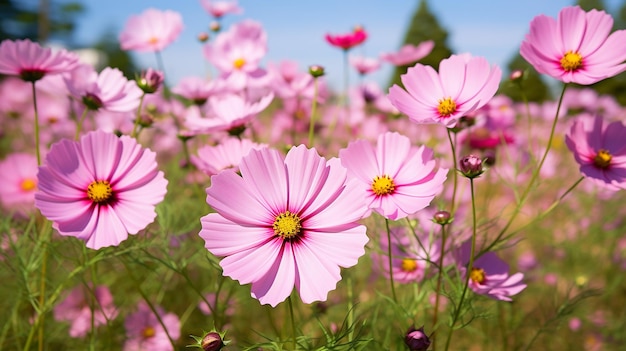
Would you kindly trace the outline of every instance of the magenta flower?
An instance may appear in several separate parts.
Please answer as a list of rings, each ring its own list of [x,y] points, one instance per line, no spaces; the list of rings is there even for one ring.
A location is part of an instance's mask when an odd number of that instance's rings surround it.
[[[183,23],[181,14],[171,10],[164,11],[152,8],[148,8],[139,15],[134,15],[129,18],[124,28],[120,34],[119,39],[122,50],[133,50],[147,52],[154,52],[161,51],[178,38],[183,28]]]
[[[73,97],[80,101],[88,108],[92,110],[97,110],[102,109],[114,112],[127,112],[135,110],[139,106],[139,102],[143,92],[137,85],[135,81],[128,80],[119,69],[115,68],[105,67],[99,75],[91,66],[84,65],[72,71],[64,80],[70,93]]]
[[[488,252],[474,260],[473,267],[469,267],[469,286],[475,293],[487,296],[494,299],[504,301],[512,301],[511,297],[519,293],[526,288],[526,284],[522,282],[524,275],[523,273],[516,273],[510,276],[508,264],[503,261],[493,252]],[[467,273],[467,264],[469,263],[471,252],[471,241],[466,241],[457,252],[459,261],[462,266],[463,275]]]
[[[344,50],[348,50],[363,43],[367,38],[367,33],[364,28],[360,26],[356,26],[351,33],[343,34],[336,34],[338,35],[326,34],[325,37],[326,41],[333,46],[340,48]]]
[[[106,325],[111,320],[117,317],[118,312],[113,300],[113,297],[107,286],[99,286],[94,289],[88,289],[84,286],[78,286],[72,290],[68,296],[58,305],[54,309],[54,318],[58,321],[66,321],[71,323],[69,335],[74,338],[79,338],[84,337],[91,331],[92,321],[92,310],[93,316],[94,326]]]
[[[441,61],[439,67],[439,74],[430,66],[418,64],[408,69],[406,74],[400,76],[405,90],[397,85],[392,86],[389,91],[388,97],[392,104],[416,123],[440,123],[450,128],[455,126],[459,118],[472,112],[486,104],[495,94],[498,88],[501,76],[501,70],[496,66],[491,66],[483,57],[473,57],[469,55],[454,55]]]
[[[26,214],[34,211],[35,194],[37,187],[37,160],[35,156],[27,153],[14,153],[8,155],[4,160],[0,161],[0,179],[2,182],[2,187],[0,187],[0,201],[5,209],[21,214]]]
[[[564,7],[556,19],[542,15],[537,16],[530,22],[530,30],[521,45],[520,53],[539,73],[546,74],[565,83],[573,83],[588,85],[613,76],[626,70],[626,48],[622,43],[626,42],[626,30],[619,30],[610,34],[613,27],[613,18],[604,11],[593,10],[586,12],[578,6]]]
[[[248,154],[253,149],[259,149],[267,146],[267,145],[255,143],[248,139],[242,139],[231,137],[224,140],[219,144],[214,146],[207,145],[199,148],[196,155],[191,155],[191,162],[201,171],[210,176],[218,173],[226,169],[232,169],[236,171],[240,170],[238,166],[242,158]]]
[[[211,213],[201,219],[202,229],[199,234],[205,241],[205,247],[214,255],[224,257],[220,263],[224,274],[244,284],[252,283],[251,294],[263,304],[275,306],[287,298],[295,287],[304,303],[326,300],[328,292],[334,289],[341,278],[340,267],[353,267],[364,253],[364,246],[368,240],[365,227],[358,224],[365,211],[356,182],[348,180],[346,172],[337,159],[326,160],[314,150],[301,145],[292,148],[284,159],[275,149],[252,150],[240,163],[241,176],[234,172],[221,172],[211,178],[211,185],[207,190],[207,201],[217,213]]]
[[[173,351],[174,348],[169,339],[168,333],[172,340],[177,340],[180,336],[180,332],[181,326],[179,318],[173,313],[167,313],[159,306],[155,306],[163,325],[159,321],[157,317],[145,302],[141,301],[138,305],[138,310],[126,318],[125,324],[127,339],[123,347],[123,351],[142,351],[146,350],[155,351]]]
[[[83,135],[78,143],[65,139],[53,145],[46,158],[45,164],[39,168],[38,179],[39,189],[35,196],[35,205],[43,215],[53,222],[53,226],[63,236],[73,236],[85,241],[87,247],[94,249],[115,245],[126,239],[129,234],[136,234],[156,218],[155,207],[165,196],[167,183],[162,172],[158,170],[154,152],[141,147],[136,140],[127,136],[118,137],[111,133],[96,131]]]
[[[204,0],[199,0],[202,6],[209,14],[218,19],[222,18],[225,14],[242,14],[243,10],[238,4],[236,0],[234,1],[226,1]]]
[[[598,184],[612,190],[626,189],[626,146],[623,142],[626,138],[626,126],[621,122],[606,123],[602,117],[597,116],[592,118],[579,118],[575,120],[566,136],[566,143],[580,167],[580,171],[584,176]]]
[[[407,44],[401,47],[399,51],[390,53],[384,53],[380,55],[381,60],[386,61],[396,66],[400,66],[409,65],[414,63],[427,56],[431,52],[434,47],[434,41],[430,40],[422,42],[416,46],[411,44]]]
[[[78,64],[79,60],[78,56],[65,50],[54,50],[50,48],[43,48],[38,43],[34,43],[27,39],[14,41],[10,40],[3,40],[0,44],[0,74],[19,76],[23,81],[34,82],[42,78],[48,74],[56,74],[68,72],[75,68]]]
[[[387,218],[394,220],[403,218],[428,206],[436,194],[440,192],[446,179],[447,169],[434,170],[437,162],[433,158],[433,151],[423,146],[419,147],[412,146],[409,138],[395,132],[388,132],[379,136],[376,147],[367,141],[361,140],[351,142],[347,148],[339,151],[341,162],[348,170],[348,174],[358,180],[361,185],[359,193],[365,198],[366,206]]]

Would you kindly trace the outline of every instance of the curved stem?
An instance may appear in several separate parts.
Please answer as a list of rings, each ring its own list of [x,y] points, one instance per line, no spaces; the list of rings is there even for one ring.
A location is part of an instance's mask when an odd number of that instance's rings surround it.
[[[131,137],[138,139],[138,135],[139,133],[138,129],[140,124],[142,107],[145,95],[147,94],[143,93],[140,99],[139,105],[137,111],[135,121],[131,135]]]
[[[475,251],[476,243],[476,232],[477,230],[476,215],[475,197],[474,190],[474,179],[470,177],[470,185],[472,208],[472,228],[471,249],[470,253],[469,262],[466,268],[465,277],[465,281],[464,286],[461,297],[458,304],[456,308],[451,327],[446,343],[445,350],[448,350],[451,339],[452,334],[454,330],[454,327],[459,318],[463,303],[468,289],[470,278],[470,272],[473,266],[474,262]]]
[[[85,107],[81,116],[77,121],[75,136],[75,141],[78,141],[79,139],[82,127],[82,123],[83,124],[89,110],[90,109],[85,106]]]
[[[397,302],[397,298],[395,290],[393,272],[393,264],[392,249],[391,232],[390,234],[389,220],[385,217],[385,222],[387,234],[388,244],[388,255],[389,275],[390,285],[393,299],[396,304]]]

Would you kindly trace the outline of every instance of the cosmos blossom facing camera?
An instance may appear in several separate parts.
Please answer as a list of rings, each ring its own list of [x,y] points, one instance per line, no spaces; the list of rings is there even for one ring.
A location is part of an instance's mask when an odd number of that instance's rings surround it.
[[[326,160],[314,150],[301,145],[290,149],[285,158],[276,150],[268,148],[251,151],[240,163],[241,176],[234,172],[221,172],[211,178],[211,185],[207,190],[207,203],[218,213],[211,213],[201,219],[202,228],[199,234],[205,241],[205,247],[213,254],[223,258],[220,263],[224,274],[244,284],[252,283],[251,294],[263,304],[275,306],[287,298],[295,287],[304,303],[326,300],[328,292],[334,289],[341,278],[340,269],[354,266],[364,253],[364,246],[368,240],[365,227],[357,222],[365,214],[365,207],[356,182],[348,180],[346,172],[337,159]]]
[[[622,45],[626,40],[626,30],[619,30],[609,34],[613,28],[613,18],[605,12],[594,9],[587,12],[578,6],[570,6],[562,9],[556,19],[543,15],[536,16],[530,23],[530,30],[521,45],[520,53],[539,73],[546,74],[565,83],[575,83],[583,85],[588,85],[613,76],[626,70],[626,46]]]
[[[138,310],[126,317],[125,324],[127,339],[123,347],[123,351],[141,351],[145,350],[158,351],[173,351],[174,349],[170,339],[176,340],[180,337],[181,329],[181,323],[179,317],[173,313],[166,313],[163,308],[157,305],[153,307],[159,316],[157,316],[146,302],[142,301],[138,304]]]
[[[409,119],[417,123],[438,123],[450,128],[454,127],[459,119],[487,104],[495,94],[499,86],[501,75],[500,67],[490,65],[485,58],[464,54],[462,55],[454,55],[441,61],[438,73],[430,66],[418,64],[408,69],[406,74],[400,76],[405,89],[397,85],[393,85],[389,90],[388,98],[399,111],[407,115]]]
[[[160,10],[153,8],[149,8],[140,14],[131,16],[119,36],[119,39],[122,50],[134,50],[142,52],[154,52],[161,51],[177,39],[183,29],[183,21],[180,13],[170,10]]]
[[[154,152],[144,148],[133,138],[126,136],[119,137],[99,130],[82,136],[78,143],[65,139],[52,146],[37,176],[39,189],[35,195],[35,205],[61,235],[76,237],[86,242],[87,248],[98,249],[103,247],[117,245],[127,238],[128,234],[136,234],[153,221],[156,216],[155,207],[165,196],[167,183],[162,172],[158,170]]]

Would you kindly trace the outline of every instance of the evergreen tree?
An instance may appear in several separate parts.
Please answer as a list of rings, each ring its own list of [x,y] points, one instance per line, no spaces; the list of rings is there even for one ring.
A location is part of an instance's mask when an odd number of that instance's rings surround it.
[[[84,10],[84,6],[77,2],[67,2],[61,3],[57,1],[52,2],[48,1],[41,1],[41,8],[26,5],[23,1],[13,0],[0,0],[0,40],[9,39],[13,40],[20,39],[30,39],[34,41],[45,42],[51,38],[66,42],[71,41],[71,36],[75,28],[76,19]]]
[[[410,24],[404,40],[403,44],[410,44],[417,45],[422,42],[428,40],[433,40],[435,44],[431,53],[419,61],[420,63],[431,66],[437,69],[440,61],[450,56],[452,52],[448,47],[446,41],[449,33],[443,28],[442,28],[434,14],[430,10],[426,0],[420,0],[419,4]],[[392,77],[390,86],[394,84],[401,85],[400,76],[406,72],[409,66],[400,66],[395,69]]]
[[[606,11],[605,8],[603,0],[578,0],[576,4],[586,11],[589,11],[593,9],[602,10]]]

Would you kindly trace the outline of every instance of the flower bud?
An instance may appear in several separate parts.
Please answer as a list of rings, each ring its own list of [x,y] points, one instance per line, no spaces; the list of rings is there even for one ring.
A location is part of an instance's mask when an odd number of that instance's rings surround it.
[[[522,70],[516,69],[518,70],[513,70],[510,74],[509,79],[512,81],[518,81],[522,79],[524,75],[524,71]]]
[[[209,36],[206,32],[202,32],[197,35],[197,39],[200,43],[204,43],[208,41],[209,40]]]
[[[149,94],[155,93],[164,81],[164,77],[163,72],[149,68],[142,72],[140,76],[136,78],[136,82],[138,86],[144,93]]]
[[[222,349],[224,345],[224,343],[220,334],[216,332],[209,332],[202,338],[201,345],[203,350],[206,351],[218,351]]]
[[[433,216],[433,221],[438,224],[443,225],[444,225],[448,224],[452,222],[451,214],[447,211],[441,210],[443,211],[437,211]]]
[[[480,158],[474,155],[469,155],[462,158],[459,162],[459,168],[460,172],[466,177],[472,179],[477,177],[481,175],[484,171],[482,161]]]
[[[428,337],[424,332],[424,328],[422,327],[416,329],[413,325],[408,331],[405,337],[405,343],[411,351],[427,351],[431,343]]]
[[[218,21],[214,21],[210,23],[209,27],[211,31],[215,32],[219,32],[221,30],[221,26],[219,22]]]
[[[311,65],[309,68],[309,73],[315,78],[317,78],[323,76],[325,73],[324,67],[319,65]]]

